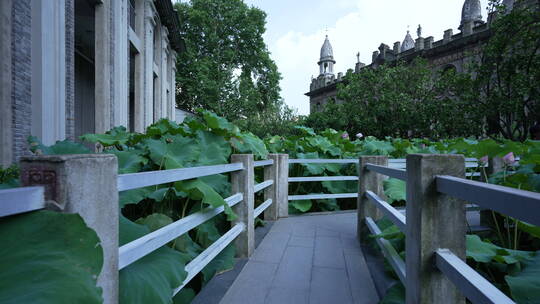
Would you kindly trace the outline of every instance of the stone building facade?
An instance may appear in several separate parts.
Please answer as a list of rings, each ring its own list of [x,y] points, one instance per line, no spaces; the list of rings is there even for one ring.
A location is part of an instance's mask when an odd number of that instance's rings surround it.
[[[353,72],[357,72],[365,68],[375,68],[383,64],[399,61],[410,62],[419,56],[425,58],[434,71],[453,69],[459,72],[463,72],[468,64],[479,52],[481,48],[490,38],[490,22],[499,12],[492,12],[485,22],[482,17],[480,0],[465,0],[462,11],[461,22],[459,28],[460,32],[455,34],[452,29],[446,30],[442,40],[434,41],[434,36],[424,37],[420,25],[417,31],[417,39],[413,39],[408,30],[403,42],[395,42],[392,48],[384,43],[380,45],[377,51],[373,52],[372,63],[368,65],[360,62],[358,53],[358,60]],[[321,71],[320,76],[312,79],[309,92],[305,94],[310,100],[310,113],[321,111],[326,103],[333,101],[338,103],[342,102],[337,99],[337,84],[343,81],[343,74],[325,73]],[[318,64],[330,61],[334,63],[332,48],[327,36],[321,50],[321,59]],[[515,0],[504,0],[503,3],[506,10],[511,10],[516,5],[530,5],[537,2],[537,0]]]
[[[45,144],[50,145],[59,140],[74,139],[83,134],[105,132],[113,127],[122,125],[133,131],[142,132],[149,125],[161,118],[175,119],[175,72],[176,54],[185,47],[179,33],[180,22],[170,0],[1,0],[0,5],[0,105],[0,161],[5,167],[29,151],[26,142],[29,135],[37,136]]]

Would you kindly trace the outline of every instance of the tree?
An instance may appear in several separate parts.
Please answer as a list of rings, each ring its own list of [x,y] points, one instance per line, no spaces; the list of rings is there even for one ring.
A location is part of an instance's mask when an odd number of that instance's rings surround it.
[[[328,127],[347,130],[350,134],[360,133],[381,138],[389,136],[402,138],[421,137],[436,139],[451,137],[478,135],[482,134],[482,121],[473,110],[470,91],[471,87],[468,75],[456,74],[453,70],[441,74],[433,73],[425,60],[419,59],[409,64],[401,62],[385,65],[375,68],[366,68],[357,73],[349,72],[346,76],[345,81],[338,85],[338,97],[344,103],[327,105],[322,113],[317,113],[308,119],[309,125],[316,125],[322,123],[321,128]]]
[[[523,1],[516,3],[513,10],[504,15],[499,14],[491,26],[492,36],[482,51],[479,60],[472,65],[471,71],[477,75],[474,83],[476,88],[479,112],[485,113],[488,130],[488,134],[495,137],[500,135],[511,140],[525,140],[528,136],[529,128],[540,120],[539,86],[540,80],[540,17],[538,0],[534,5],[526,5]],[[491,8],[500,12],[506,9],[501,4],[500,0],[490,0]]]
[[[208,109],[232,121],[252,119],[262,115],[280,118],[283,112],[288,110],[281,100],[279,82],[281,78],[276,65],[271,58],[262,36],[265,32],[266,14],[260,9],[248,6],[241,0],[191,0],[190,3],[179,3],[175,5],[181,21],[181,29],[186,42],[187,50],[178,56],[176,79],[177,83],[176,102],[179,107],[189,110],[200,108]]]

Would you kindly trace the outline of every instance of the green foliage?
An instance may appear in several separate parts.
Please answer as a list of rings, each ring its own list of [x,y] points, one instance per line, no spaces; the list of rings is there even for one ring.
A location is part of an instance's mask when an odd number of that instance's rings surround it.
[[[181,285],[187,274],[184,270],[185,260],[179,252],[168,247],[164,246],[128,266],[120,271],[120,303],[172,303],[171,299],[174,289]],[[150,229],[146,226],[136,224],[121,216],[120,219],[120,245],[124,245],[149,233]],[[162,218],[153,215],[141,221],[156,228],[165,223]]]
[[[393,204],[395,202],[405,201],[406,199],[406,184],[404,181],[397,179],[392,178],[385,180],[383,183],[385,193],[388,199],[387,201],[389,204]]]
[[[19,170],[17,166],[13,165],[9,167],[4,169],[0,167],[0,190],[5,189],[17,187],[19,186]]]
[[[263,38],[266,28],[266,14],[260,9],[246,5],[243,0],[193,0],[188,3],[179,2],[175,6],[182,21],[180,26],[186,45],[186,51],[178,54],[176,79],[177,77],[176,103],[180,108],[193,111],[199,108],[210,110],[248,130],[260,136],[290,133],[297,115],[281,100],[279,83],[281,76],[275,63],[272,59]]]
[[[102,303],[102,289],[96,286],[96,279],[100,272],[103,264],[103,254],[99,239],[94,231],[87,226],[79,215],[44,211],[39,211],[0,219],[0,241],[2,245],[0,249],[0,266],[1,270],[0,275],[0,303]]]
[[[338,85],[338,97],[343,103],[330,103],[326,105],[322,112],[313,114],[307,120],[307,124],[321,130],[325,128],[343,129],[352,134],[362,133],[382,139],[387,136],[404,138],[427,137],[434,139],[462,136],[477,136],[482,134],[482,125],[469,122],[477,120],[479,116],[471,109],[474,102],[470,96],[471,85],[467,75],[460,74],[450,71],[434,75],[426,61],[419,59],[409,64],[401,63],[380,66],[374,69],[366,68],[357,73],[348,72],[344,81]]]
[[[515,5],[513,10],[504,16],[500,16],[494,20],[491,26],[491,36],[489,41],[482,50],[478,60],[474,62],[469,71],[477,76],[473,82],[477,111],[485,116],[487,123],[487,132],[491,135],[501,135],[509,139],[523,141],[528,137],[530,127],[540,120],[540,92],[538,88],[538,82],[540,78],[540,54],[537,49],[540,42],[540,16],[538,12],[538,3],[533,3],[531,7],[520,5]],[[501,9],[502,0],[490,0],[491,8]]]

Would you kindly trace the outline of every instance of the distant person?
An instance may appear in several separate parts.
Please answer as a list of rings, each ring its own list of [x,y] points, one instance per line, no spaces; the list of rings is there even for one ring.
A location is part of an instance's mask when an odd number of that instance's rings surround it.
[[[536,123],[536,125],[530,128],[531,138],[533,140],[540,140],[540,123]]]

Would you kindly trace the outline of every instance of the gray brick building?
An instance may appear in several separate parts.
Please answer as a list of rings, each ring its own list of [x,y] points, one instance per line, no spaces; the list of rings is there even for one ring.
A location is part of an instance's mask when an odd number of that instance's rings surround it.
[[[481,5],[479,0],[465,0],[462,11],[459,33],[454,34],[452,29],[445,30],[443,40],[435,41],[433,36],[423,37],[421,27],[418,28],[416,41],[408,31],[403,42],[395,42],[392,48],[382,42],[377,51],[373,52],[372,63],[368,65],[358,61],[354,69],[356,73],[365,68],[375,68],[383,64],[399,61],[409,62],[418,57],[424,57],[434,71],[450,69],[454,69],[459,72],[463,72],[468,62],[478,54],[481,48],[489,39],[491,34],[489,30],[491,19],[504,12],[492,12],[485,22],[481,12]],[[310,98],[310,112],[321,111],[326,103],[333,102],[341,103],[337,98],[337,84],[343,81],[343,73],[334,74],[333,69],[335,62],[333,58],[333,51],[327,36],[321,50],[321,58],[318,63],[321,68],[320,76],[311,80],[310,89],[305,95]],[[506,10],[511,10],[514,6],[523,5],[529,6],[538,4],[538,0],[503,0]],[[332,69],[324,69],[324,65],[327,65],[332,62]]]
[[[184,45],[179,33],[179,20],[170,0],[1,0],[0,5],[0,105],[0,162],[5,167],[29,151],[26,142],[29,135],[37,136],[46,144],[53,144],[58,140],[75,139],[82,134],[107,131],[115,126],[123,125],[134,131],[140,132],[160,118],[175,119],[175,71],[176,53],[182,50]]]

